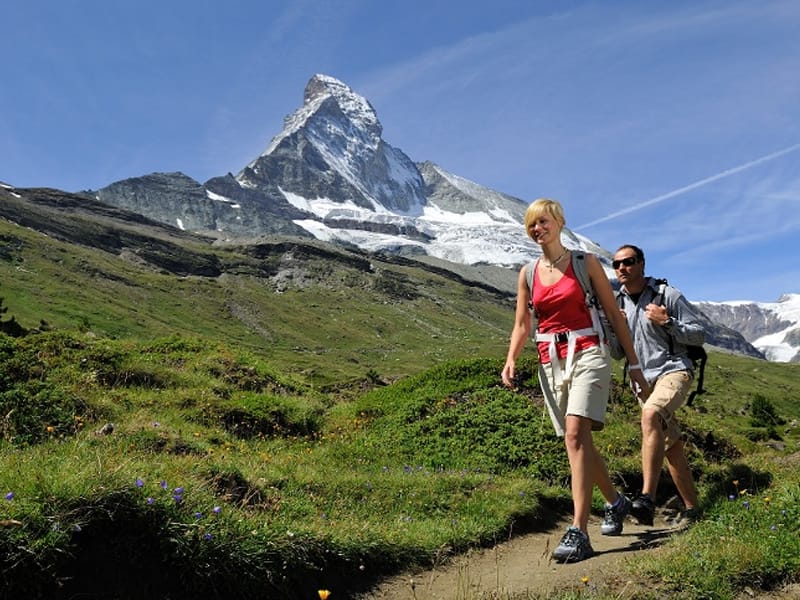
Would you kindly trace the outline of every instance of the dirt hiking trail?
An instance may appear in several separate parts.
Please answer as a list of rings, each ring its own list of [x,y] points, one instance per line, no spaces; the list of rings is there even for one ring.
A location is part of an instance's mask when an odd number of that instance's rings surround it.
[[[604,536],[600,534],[600,517],[592,516],[588,529],[595,555],[590,559],[575,563],[562,564],[551,560],[550,556],[570,522],[560,521],[547,531],[524,534],[490,548],[475,550],[454,558],[442,566],[407,573],[388,579],[368,593],[359,596],[359,600],[456,600],[505,599],[517,594],[523,597],[526,592],[544,597],[557,590],[586,589],[613,593],[619,600],[640,598],[645,591],[654,592],[648,582],[631,580],[624,570],[624,561],[646,552],[657,552],[662,542],[680,532],[657,518],[653,526],[643,526],[627,519],[621,536]],[[750,590],[741,595],[741,599],[781,600],[800,597],[800,586],[793,585],[769,594],[760,594]]]
[[[369,593],[361,596],[361,600],[460,600],[480,598],[502,598],[514,594],[522,594],[528,591],[543,594],[556,590],[590,586],[603,589],[610,584],[616,589],[625,587],[626,582],[622,580],[618,563],[637,552],[656,547],[665,537],[672,534],[675,530],[654,526],[641,526],[629,520],[620,536],[602,536],[599,531],[601,519],[592,516],[588,528],[595,555],[590,559],[574,563],[561,564],[551,560],[551,552],[558,544],[569,522],[560,520],[548,531],[530,533],[514,537],[491,548],[475,550],[454,558],[442,566],[396,576],[385,581]]]

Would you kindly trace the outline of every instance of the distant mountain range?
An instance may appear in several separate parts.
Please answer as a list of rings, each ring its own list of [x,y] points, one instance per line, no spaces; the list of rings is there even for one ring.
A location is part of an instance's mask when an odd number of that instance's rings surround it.
[[[800,294],[785,294],[776,303],[757,303],[744,301],[716,303],[708,302],[697,302],[696,305],[713,321],[736,330],[771,361],[800,363]]]
[[[518,266],[541,254],[538,246],[525,235],[523,223],[527,201],[489,189],[445,170],[432,162],[416,162],[382,139],[382,127],[371,104],[339,80],[323,75],[314,75],[306,86],[302,106],[285,118],[283,130],[274,137],[265,151],[235,175],[229,173],[200,183],[182,173],[155,173],[116,182],[99,190],[86,191],[102,203],[131,211],[182,230],[212,236],[219,241],[257,241],[260,237],[278,234],[315,239],[374,252],[412,257],[421,262],[435,263],[513,294]],[[766,354],[749,343],[768,335],[766,330],[740,328],[736,319],[743,311],[727,313],[717,305],[708,313],[709,343],[763,359]],[[565,228],[562,240],[567,247],[596,253],[612,278],[611,253],[584,237]],[[786,360],[787,350],[766,355],[772,360]],[[793,320],[796,329],[800,318]]]

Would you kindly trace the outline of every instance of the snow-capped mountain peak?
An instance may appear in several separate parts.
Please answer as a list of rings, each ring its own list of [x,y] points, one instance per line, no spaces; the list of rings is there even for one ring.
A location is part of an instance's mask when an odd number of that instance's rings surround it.
[[[303,105],[284,119],[284,129],[273,138],[267,149],[262,155],[271,154],[278,146],[283,139],[291,135],[306,124],[309,118],[319,111],[322,104],[326,101],[333,101],[347,119],[365,133],[363,137],[369,145],[376,146],[380,139],[382,132],[382,127],[372,106],[366,99],[356,93],[344,83],[327,75],[317,74],[310,80],[305,89]]]
[[[800,298],[800,294],[785,294],[776,302],[769,303],[763,302],[756,303],[747,301],[709,302],[701,302],[697,303],[701,310],[714,321],[735,329],[741,333],[745,339],[764,354],[768,360],[779,362],[800,362]]]
[[[305,89],[303,105],[285,119],[283,130],[273,138],[266,151],[235,177],[242,186],[253,189],[269,187],[310,199],[326,199],[334,202],[351,203],[365,209],[378,212],[389,211],[410,216],[418,215],[425,202],[424,183],[413,161],[402,152],[381,140],[382,127],[370,102],[333,77],[318,74],[311,78]]]

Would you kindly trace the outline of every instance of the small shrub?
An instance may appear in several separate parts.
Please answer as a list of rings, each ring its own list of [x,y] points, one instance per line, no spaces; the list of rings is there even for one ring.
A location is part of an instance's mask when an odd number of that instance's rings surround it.
[[[753,397],[750,409],[751,414],[750,423],[753,427],[764,427],[773,429],[777,426],[785,424],[786,420],[778,415],[774,405],[769,399],[760,394]]]
[[[17,445],[35,444],[45,440],[74,434],[84,421],[82,417],[87,411],[87,407],[80,399],[46,381],[33,381],[17,385],[8,390],[0,393],[0,414],[4,416],[1,425],[3,439]]]

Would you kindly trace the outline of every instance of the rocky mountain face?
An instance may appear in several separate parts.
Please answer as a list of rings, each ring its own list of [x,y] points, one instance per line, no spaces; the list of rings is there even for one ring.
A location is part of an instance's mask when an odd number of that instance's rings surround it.
[[[523,226],[526,201],[487,188],[449,172],[430,161],[416,162],[382,139],[382,126],[371,104],[339,80],[323,75],[315,75],[306,86],[302,106],[284,119],[284,127],[263,153],[237,173],[212,178],[202,184],[181,173],[156,173],[117,182],[93,193],[97,200],[188,231],[210,235],[222,240],[247,240],[275,234],[314,238],[363,250],[412,257],[482,281],[514,294],[518,267],[540,254],[539,247],[524,234]],[[710,343],[755,356],[764,357],[733,329],[709,322]],[[595,253],[605,264],[611,278],[610,252],[566,228],[562,240],[567,247]]]
[[[768,360],[783,362],[800,362],[800,294],[786,294],[774,303],[726,302],[722,303],[703,302],[696,304],[711,320],[736,330],[751,344],[762,352]]]
[[[312,237],[306,230],[294,224],[292,219],[301,217],[302,213],[286,202],[281,203],[262,191],[244,188],[230,175],[213,178],[203,185],[181,173],[155,173],[114,183],[94,193],[99,201],[119,208],[135,212],[185,231],[202,232],[211,235],[244,238],[268,234],[280,234]]]

